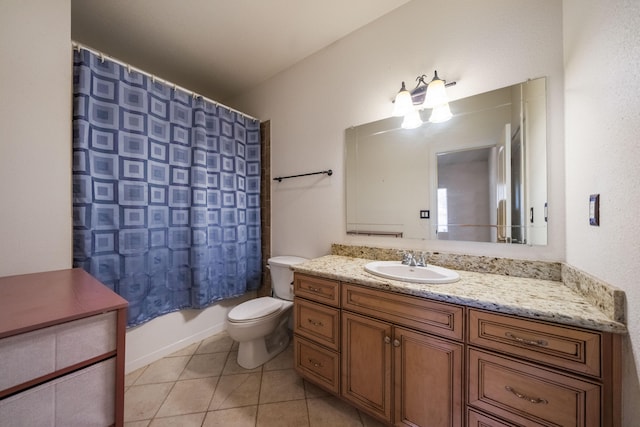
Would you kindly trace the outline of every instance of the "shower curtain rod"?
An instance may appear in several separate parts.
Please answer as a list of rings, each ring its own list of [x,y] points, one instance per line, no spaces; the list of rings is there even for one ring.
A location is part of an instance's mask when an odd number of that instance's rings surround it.
[[[154,75],[115,58],[105,54],[95,49],[86,46],[72,40],[72,49],[79,51],[83,49],[89,51],[103,59],[107,59],[127,68],[129,72],[133,71],[145,75],[154,81],[158,81],[166,84],[170,86],[175,90],[178,89],[194,97],[199,97],[206,101],[210,102],[231,112],[234,112],[242,115],[250,119],[260,122],[260,120],[245,113],[225,105],[193,91],[180,86],[167,80]]]

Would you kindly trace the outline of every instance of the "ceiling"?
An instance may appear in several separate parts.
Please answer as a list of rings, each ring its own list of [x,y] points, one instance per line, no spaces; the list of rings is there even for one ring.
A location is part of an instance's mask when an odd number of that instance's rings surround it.
[[[218,101],[223,102],[248,90],[343,37],[409,1],[404,0],[124,0],[72,0],[72,39],[77,42],[176,84]]]

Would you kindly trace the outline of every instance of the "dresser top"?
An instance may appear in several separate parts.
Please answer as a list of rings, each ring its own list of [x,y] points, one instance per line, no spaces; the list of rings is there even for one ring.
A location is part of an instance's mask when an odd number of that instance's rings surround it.
[[[76,268],[47,272],[19,275],[0,278],[0,338],[14,335],[73,320],[109,311],[126,307],[128,302],[82,269]]]
[[[328,255],[291,266],[294,271],[401,293],[503,313],[534,319],[550,321],[556,323],[581,327],[607,332],[626,333],[626,326],[610,318],[586,299],[559,281],[507,276],[503,275],[457,270],[461,278],[457,283],[443,284],[428,284],[412,283],[382,278],[366,272],[364,266],[370,259],[355,258],[335,255]]]

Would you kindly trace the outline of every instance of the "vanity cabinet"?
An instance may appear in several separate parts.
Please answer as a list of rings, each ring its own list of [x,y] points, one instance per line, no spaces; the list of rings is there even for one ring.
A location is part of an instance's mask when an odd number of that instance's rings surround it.
[[[464,311],[462,307],[345,283],[342,288],[342,396],[362,409],[390,424],[398,426],[462,426],[464,409],[463,390],[463,366],[464,350],[463,339]]]
[[[572,426],[591,427],[620,425],[619,414],[614,410],[620,391],[614,389],[614,384],[619,387],[619,367],[616,362],[619,354],[619,336],[611,334],[558,325],[473,309],[468,309],[469,324],[468,351],[467,358],[469,384],[467,402],[475,419],[483,413],[503,420],[488,419],[482,425],[493,426],[512,425],[543,426]]]
[[[0,358],[2,365],[0,372],[0,426],[123,426],[124,396],[124,351],[127,302],[80,268],[56,271],[0,278]]]
[[[306,379],[326,389],[389,425],[400,426],[546,427],[555,426],[590,427],[617,427],[621,425],[620,415],[621,377],[620,371],[621,335],[498,313],[355,284],[295,273],[294,332],[296,370]]]
[[[293,339],[294,353],[294,367],[300,375],[317,385],[335,394],[340,394],[340,315],[339,282],[295,273],[294,278],[294,335]]]

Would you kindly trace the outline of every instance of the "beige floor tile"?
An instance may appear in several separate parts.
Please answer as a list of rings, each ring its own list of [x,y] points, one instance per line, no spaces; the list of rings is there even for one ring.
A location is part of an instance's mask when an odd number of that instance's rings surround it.
[[[219,376],[222,372],[225,365],[228,353],[206,353],[204,354],[199,354],[193,355],[180,375],[180,380],[185,379],[191,379],[208,377],[213,376]]]
[[[152,420],[145,420],[143,421],[124,422],[124,427],[148,427],[151,421]]]
[[[312,427],[333,427],[337,426],[344,427],[362,427],[362,423],[358,411],[353,407],[335,397],[329,397],[308,399],[307,403],[310,425]]]
[[[289,344],[289,346],[282,351],[282,352],[272,359],[264,364],[264,371],[273,370],[287,369],[291,369],[294,367],[293,362],[293,346]]]
[[[220,333],[206,339],[201,342],[197,350],[196,349],[196,354],[210,353],[223,352],[227,352],[231,351],[232,347],[234,341],[225,333]]]
[[[208,412],[202,427],[255,427],[257,411],[257,406],[248,406],[244,407],[212,411]]]
[[[309,427],[309,422],[306,400],[294,400],[296,401],[280,402],[259,405],[257,419],[256,427]]]
[[[125,375],[125,387],[128,387],[135,384],[136,380],[140,377],[147,367],[148,366],[145,366],[129,373],[129,374]]]
[[[182,415],[171,417],[158,418],[154,418],[148,427],[201,427],[203,421],[205,417],[206,412],[192,414]]]
[[[287,401],[291,400],[304,399],[305,396],[303,383],[301,377],[292,369],[268,371],[263,372],[260,394],[260,404],[266,403]]]
[[[385,424],[384,424],[376,419],[365,413],[361,411],[358,411],[360,414],[362,422],[364,427],[385,427]]]
[[[196,342],[181,349],[169,355],[168,357],[187,356],[193,355],[198,348],[201,342]]]
[[[330,393],[319,387],[307,381],[304,381],[305,395],[306,399],[307,398],[326,397],[331,395]]]
[[[201,379],[183,380],[176,382],[173,388],[160,408],[156,416],[163,417],[179,415],[200,412],[206,412],[218,381],[218,377],[210,377]]]
[[[249,370],[242,367],[237,363],[237,351],[235,352],[230,352],[225,365],[222,375],[230,375],[247,373],[262,372],[262,365],[254,369]]]
[[[191,357],[192,356],[181,356],[177,357],[167,357],[159,360],[149,365],[136,381],[136,385],[175,381],[178,379]]]
[[[169,393],[174,383],[159,383],[161,384],[135,385],[128,389],[125,394],[124,420],[125,422],[145,420],[149,420],[155,415]]]
[[[261,379],[262,373],[254,373],[250,374],[245,374],[222,376],[219,381],[209,408],[210,411],[244,406],[257,405],[259,401],[259,396]]]

